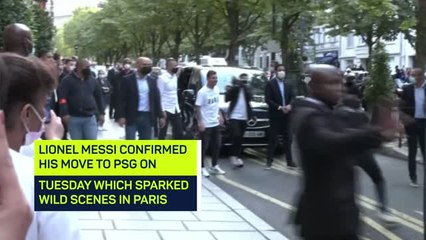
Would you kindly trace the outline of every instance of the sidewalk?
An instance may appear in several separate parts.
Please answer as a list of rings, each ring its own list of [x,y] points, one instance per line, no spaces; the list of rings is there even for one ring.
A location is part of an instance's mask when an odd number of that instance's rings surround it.
[[[207,179],[203,179],[202,200],[202,206],[203,210],[199,212],[83,212],[79,213],[80,223],[84,240],[137,240],[141,239],[146,240],[190,240],[194,239],[211,240],[231,240],[235,239],[252,240],[263,240],[267,239],[276,240],[289,240],[269,225]]]
[[[398,140],[396,141],[385,144],[378,152],[385,155],[399,159],[406,161],[408,161],[408,148],[406,138],[402,139],[402,144],[400,148]],[[420,149],[418,149],[416,159],[418,163],[423,164],[422,154],[421,153]]]
[[[190,240],[194,239],[211,240],[231,240],[236,239],[249,240],[289,240],[237,201],[206,178],[202,178],[202,211],[196,212],[79,212],[78,215],[82,232],[83,240],[161,240]],[[99,132],[99,139],[120,139],[124,134],[124,129],[118,126],[110,120],[106,120],[105,127],[108,130]]]

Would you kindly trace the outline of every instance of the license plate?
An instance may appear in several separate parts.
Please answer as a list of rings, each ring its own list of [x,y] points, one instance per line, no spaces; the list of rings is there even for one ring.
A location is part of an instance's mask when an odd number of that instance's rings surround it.
[[[263,131],[247,131],[246,133],[245,131],[244,138],[260,138],[265,137],[265,132]]]

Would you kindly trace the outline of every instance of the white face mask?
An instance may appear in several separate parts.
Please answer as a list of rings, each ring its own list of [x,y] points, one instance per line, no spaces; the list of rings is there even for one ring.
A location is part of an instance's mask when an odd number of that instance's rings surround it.
[[[27,132],[25,136],[25,140],[24,144],[25,146],[33,144],[35,140],[36,140],[40,139],[44,131],[44,122],[40,115],[35,108],[31,105],[30,106],[36,116],[41,123],[40,130],[36,132],[32,132],[29,128],[25,122],[23,123],[25,128]]]
[[[286,76],[286,72],[284,71],[279,71],[277,74],[278,79],[283,80]]]
[[[126,69],[130,69],[130,64],[125,64],[124,67]]]
[[[416,81],[416,79],[415,78],[410,76],[409,79],[410,84],[411,83],[415,83]]]

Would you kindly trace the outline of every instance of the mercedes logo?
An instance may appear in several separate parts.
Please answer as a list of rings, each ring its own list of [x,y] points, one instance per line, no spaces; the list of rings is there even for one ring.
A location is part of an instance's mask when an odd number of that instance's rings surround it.
[[[253,119],[250,119],[247,123],[248,126],[252,127],[256,125],[257,121],[257,119],[255,118],[251,118]]]

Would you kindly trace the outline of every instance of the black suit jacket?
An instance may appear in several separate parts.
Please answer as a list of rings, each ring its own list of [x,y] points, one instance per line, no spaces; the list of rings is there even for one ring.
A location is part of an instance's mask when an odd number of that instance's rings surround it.
[[[117,110],[117,118],[126,118],[126,124],[129,125],[134,124],[136,120],[138,112],[139,98],[138,88],[137,81],[136,73],[133,73],[123,78],[123,82],[121,83],[120,96],[119,106]],[[160,94],[157,85],[157,77],[150,74],[147,79],[148,83],[149,91],[149,99],[151,118],[153,122],[158,118],[163,117]]]
[[[239,97],[240,91],[241,88],[237,86],[232,86],[231,88],[226,91],[225,98],[225,102],[230,102],[230,104],[228,110],[228,115],[232,114],[231,113],[234,109],[237,103]],[[242,86],[245,98],[248,119],[252,119],[253,115],[252,109],[250,104],[252,97],[252,95],[250,91],[246,85]]]
[[[301,232],[303,236],[329,237],[356,234],[358,230],[358,218],[359,212],[355,202],[354,157],[360,152],[379,147],[382,141],[379,133],[369,127],[347,128],[347,124],[332,112],[332,108],[320,102],[303,99],[294,101],[292,118],[293,128],[298,145],[300,149],[301,165],[304,175],[303,187],[299,199],[295,222],[301,226]]]
[[[286,115],[280,110],[278,110],[279,107],[284,105],[283,104],[282,97],[280,89],[278,83],[278,79],[274,78],[267,83],[265,90],[265,100],[269,107],[269,113],[270,119],[277,119],[281,118]],[[294,97],[293,87],[291,85],[284,81],[284,89],[285,101],[285,105],[289,105],[293,101]]]

